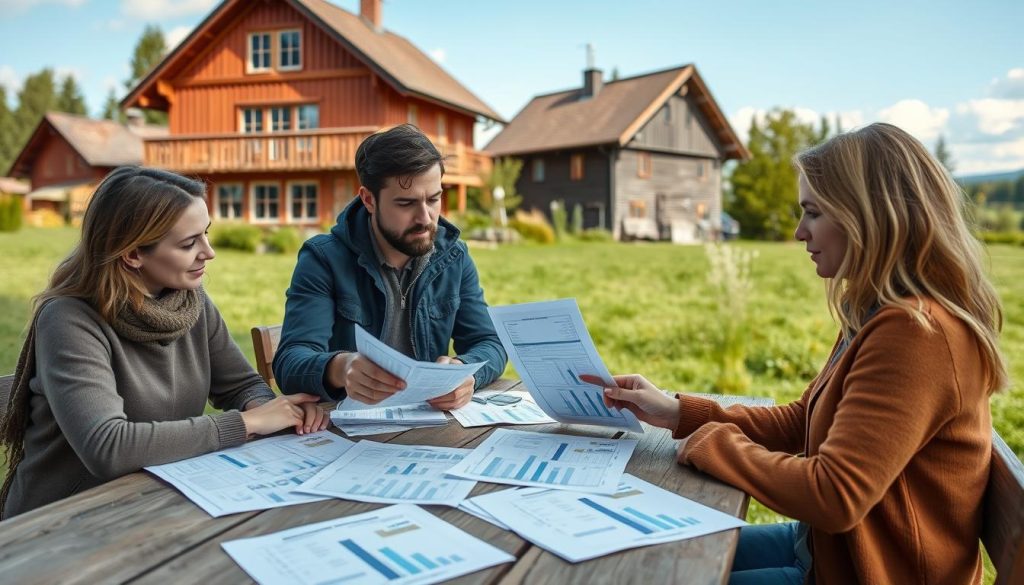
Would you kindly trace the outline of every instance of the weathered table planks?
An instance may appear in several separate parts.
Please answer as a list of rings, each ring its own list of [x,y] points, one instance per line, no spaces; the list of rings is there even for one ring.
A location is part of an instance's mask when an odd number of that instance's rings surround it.
[[[221,548],[220,543],[239,538],[262,535],[327,519],[370,511],[384,505],[334,500],[212,518],[167,484],[142,471],[0,523],[0,583],[248,583],[252,581]],[[625,551],[581,563],[570,564],[509,532],[455,509],[429,505],[428,510],[465,531],[515,556],[518,560],[451,581],[469,584],[565,584],[674,583],[715,584],[726,583],[738,536],[738,529],[698,538]],[[675,442],[667,431],[648,426],[645,435],[629,434],[640,441],[626,471],[662,487],[719,510],[742,518],[749,498],[740,491],[675,462]],[[372,436],[371,440],[401,444],[422,444],[471,448],[483,441],[495,427],[464,428],[452,419],[447,426]],[[609,437],[628,435],[616,430],[549,423],[521,428],[533,431]],[[507,487],[502,485],[479,483],[472,496]],[[491,388],[511,388],[519,383],[500,379]]]

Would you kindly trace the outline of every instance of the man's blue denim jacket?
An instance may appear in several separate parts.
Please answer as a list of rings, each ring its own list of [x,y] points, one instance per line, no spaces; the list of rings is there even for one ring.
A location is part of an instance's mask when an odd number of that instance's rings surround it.
[[[370,240],[369,213],[357,197],[340,215],[331,233],[312,237],[302,246],[287,295],[285,315],[279,346],[273,362],[274,375],[282,391],[287,394],[306,392],[337,401],[345,396],[344,389],[331,388],[325,377],[326,364],[336,353],[356,350],[354,324],[358,323],[371,334],[380,338],[385,319],[386,289]],[[440,217],[433,251],[411,294],[412,312],[411,334],[415,358],[422,361],[433,361],[449,352],[449,342],[453,340],[457,358],[466,363],[488,362],[476,372],[476,389],[485,386],[500,377],[508,358],[490,320],[475,266],[455,226]]]

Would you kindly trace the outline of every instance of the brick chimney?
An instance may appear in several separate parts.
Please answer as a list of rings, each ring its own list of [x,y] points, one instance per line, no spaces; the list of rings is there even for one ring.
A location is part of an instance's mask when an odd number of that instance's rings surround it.
[[[581,99],[584,99],[596,97],[603,87],[603,75],[601,70],[596,68],[595,63],[594,49],[592,44],[587,43],[586,47],[587,67],[584,71],[584,84]]]
[[[375,31],[381,31],[382,11],[382,0],[361,0],[360,5],[360,15]]]
[[[594,68],[589,68],[583,71],[584,81],[582,96],[584,98],[591,98],[596,97],[603,87],[603,74],[602,70]]]

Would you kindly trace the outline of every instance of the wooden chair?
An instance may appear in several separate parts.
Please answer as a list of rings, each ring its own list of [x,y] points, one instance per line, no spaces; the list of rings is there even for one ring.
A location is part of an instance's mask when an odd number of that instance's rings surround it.
[[[10,395],[13,385],[14,379],[14,375],[8,375],[4,376],[0,376],[0,419],[5,415]]]
[[[280,339],[282,326],[256,326],[251,329],[251,334],[256,362],[256,369],[270,387],[275,387],[275,381],[272,366],[273,361]]]
[[[993,430],[993,449],[990,475],[985,497],[982,537],[982,541],[996,570],[995,585],[1007,585],[1024,583],[1024,466],[1002,438]]]

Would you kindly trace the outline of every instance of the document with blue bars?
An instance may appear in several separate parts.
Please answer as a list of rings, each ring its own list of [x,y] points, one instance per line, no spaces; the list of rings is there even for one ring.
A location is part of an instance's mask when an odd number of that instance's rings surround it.
[[[643,433],[642,425],[630,411],[607,408],[603,401],[603,393],[600,387],[582,381],[579,375],[588,374],[600,377],[608,386],[615,383],[600,357],[589,334],[575,299],[560,300],[491,307],[488,310],[498,335],[524,385],[544,412],[557,421],[572,424],[586,424],[621,428]]]

